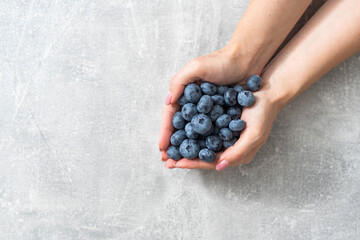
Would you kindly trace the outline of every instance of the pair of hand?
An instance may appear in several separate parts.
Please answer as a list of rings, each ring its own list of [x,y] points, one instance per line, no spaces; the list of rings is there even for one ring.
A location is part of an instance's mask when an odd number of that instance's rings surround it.
[[[197,159],[192,160],[183,158],[177,161],[168,158],[166,151],[170,143],[170,138],[174,130],[172,126],[172,117],[180,108],[176,101],[181,96],[186,85],[193,82],[202,81],[207,81],[215,84],[226,85],[239,84],[245,87],[247,78],[251,75],[262,73],[256,70],[250,69],[249,64],[234,56],[226,47],[210,54],[193,59],[171,79],[170,88],[162,114],[162,119],[159,143],[159,149],[161,153],[162,160],[167,168],[184,168],[193,169],[197,168],[208,169],[216,169],[220,171],[230,166],[249,163],[260,148],[266,141],[270,132],[271,126],[277,115],[279,108],[273,100],[274,95],[271,91],[271,87],[265,78],[261,89],[254,93],[256,100],[255,104],[248,108],[244,108],[241,117],[247,124],[240,137],[234,146],[230,147],[226,151],[217,153],[215,161],[210,163]]]

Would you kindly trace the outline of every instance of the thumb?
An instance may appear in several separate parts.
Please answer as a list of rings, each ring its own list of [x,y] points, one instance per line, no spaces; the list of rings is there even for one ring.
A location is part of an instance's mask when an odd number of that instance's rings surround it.
[[[170,91],[166,99],[166,104],[172,104],[177,102],[180,97],[183,93],[186,85],[200,79],[202,79],[205,73],[205,66],[202,61],[197,59],[193,59],[182,69],[176,74],[172,77],[170,84]]]
[[[238,164],[241,163],[246,163],[248,153],[252,150],[253,146],[253,142],[248,137],[244,136],[242,137],[244,138],[239,137],[241,138],[231,147],[226,150],[220,157],[217,166],[216,164],[216,169],[217,171],[221,171],[229,167],[229,166],[233,166]]]

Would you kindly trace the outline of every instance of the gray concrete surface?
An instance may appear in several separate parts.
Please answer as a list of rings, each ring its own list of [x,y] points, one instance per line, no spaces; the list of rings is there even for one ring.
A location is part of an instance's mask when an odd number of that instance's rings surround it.
[[[270,138],[251,164],[222,171],[165,169],[158,153],[157,144],[161,111],[167,92],[170,77],[191,58],[208,53],[224,45],[247,6],[248,1],[144,1],[85,1],[7,0],[0,3],[0,239],[255,239],[360,239],[360,162],[360,54],[355,55],[332,71],[283,110],[274,124]]]

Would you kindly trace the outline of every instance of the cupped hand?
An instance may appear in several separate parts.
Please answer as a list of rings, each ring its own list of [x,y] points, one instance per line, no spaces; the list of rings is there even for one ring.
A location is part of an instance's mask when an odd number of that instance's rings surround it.
[[[163,109],[159,143],[159,149],[162,154],[162,161],[166,161],[165,166],[168,168],[185,168],[192,169],[196,168],[213,169],[221,170],[227,167],[250,162],[256,152],[265,142],[270,131],[271,126],[276,116],[277,109],[270,99],[271,95],[265,81],[262,89],[254,93],[257,102],[250,108],[244,108],[241,119],[245,120],[247,124],[246,129],[242,132],[241,136],[234,146],[227,149],[226,151],[217,153],[215,161],[210,164],[199,159],[192,160],[183,158],[177,161],[168,158],[166,151],[170,143],[170,138],[174,130],[172,123],[172,117],[180,108],[177,102],[178,98],[182,95],[184,89],[187,84],[201,80],[211,82],[215,84],[224,85],[240,84],[245,85],[246,80],[250,75],[259,74],[259,70],[251,70],[248,65],[232,55],[225,48],[208,55],[199,57],[191,61],[171,79],[170,90],[169,94],[166,99],[166,103]],[[217,166],[221,161],[222,163]]]

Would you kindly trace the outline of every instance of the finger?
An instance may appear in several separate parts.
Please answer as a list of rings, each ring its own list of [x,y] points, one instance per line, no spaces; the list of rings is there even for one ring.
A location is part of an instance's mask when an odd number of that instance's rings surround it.
[[[167,155],[166,151],[162,151],[161,154],[162,161],[165,161],[169,159],[169,157]]]
[[[235,145],[229,148],[221,155],[219,160],[219,164],[217,164],[216,168],[219,172],[225,169],[230,166],[234,166],[235,165],[240,164],[247,160],[246,157],[248,153],[249,153],[255,148],[253,139],[252,139],[250,134],[245,134],[245,130],[240,138],[235,144]]]
[[[162,116],[160,133],[159,140],[159,150],[161,151],[165,151],[168,147],[170,143],[170,139],[174,129],[172,125],[172,118],[179,108],[179,104],[172,104],[170,105],[165,105],[163,109]]]
[[[170,84],[170,95],[167,99],[167,103],[176,103],[177,101],[183,93],[186,85],[200,79],[204,77],[205,69],[206,65],[202,61],[197,59],[194,59],[191,61],[182,69],[175,75],[172,78]]]
[[[196,169],[215,169],[216,165],[221,154],[222,153],[218,153],[215,155],[215,159],[213,162],[209,163],[202,160],[198,158],[192,160],[184,158],[177,161],[175,167],[177,168]]]
[[[171,169],[175,168],[175,164],[177,161],[172,159],[168,159],[165,163],[165,167],[169,169]]]

